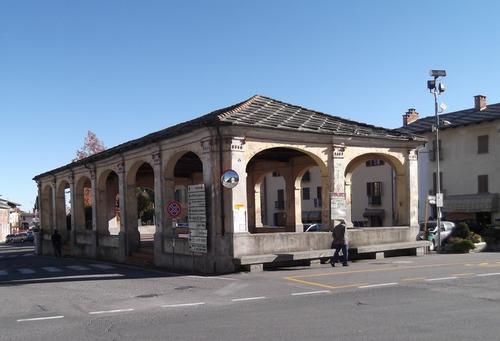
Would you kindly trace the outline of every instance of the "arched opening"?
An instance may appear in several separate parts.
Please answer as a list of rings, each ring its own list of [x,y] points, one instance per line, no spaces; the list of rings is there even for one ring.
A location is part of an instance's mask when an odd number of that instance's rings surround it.
[[[323,220],[323,196],[327,197],[327,192],[323,192],[328,188],[327,178],[322,176],[321,169],[317,165],[306,169],[297,177],[296,188],[300,187],[301,191],[300,195],[301,197],[300,201],[301,207],[301,221],[304,226],[304,231],[312,225],[316,225],[316,230],[327,230],[327,225],[325,228],[321,225]]]
[[[313,222],[323,222],[327,224],[328,214],[324,211],[323,204],[326,195],[322,188],[328,187],[323,183],[327,177],[326,167],[318,158],[303,151],[290,148],[271,148],[258,153],[251,158],[247,165],[247,192],[249,231],[253,233],[278,232],[304,232],[304,227]],[[316,201],[316,209],[310,209],[309,205],[313,205]],[[310,175],[314,175],[312,183]]]
[[[148,162],[140,161],[134,164],[130,169],[127,176],[126,204],[127,220],[127,239],[128,253],[141,250],[149,253],[152,252],[154,240],[155,226],[154,209],[155,205],[154,200],[154,180],[155,176],[153,168]]]
[[[167,173],[173,180],[173,199],[181,203],[182,210],[181,214],[177,219],[177,226],[176,231],[178,236],[183,237],[187,237],[189,224],[188,205],[188,186],[203,184],[203,164],[198,155],[192,152],[187,152],[179,156],[172,169]]]
[[[59,185],[56,192],[56,206],[57,224],[59,232],[64,240],[68,240],[71,229],[71,217],[72,213],[71,204],[71,192],[69,183],[66,181],[62,181]]]
[[[120,231],[120,213],[119,190],[119,179],[117,174],[114,171],[110,170],[103,173],[100,178],[98,186],[99,190],[99,205],[100,209],[99,226],[99,231],[101,234],[118,235]]]
[[[54,218],[53,199],[52,187],[50,185],[46,185],[42,191],[42,196],[41,200],[42,204],[42,228],[43,232],[47,234],[51,234],[53,229]]]
[[[395,158],[388,155],[372,153],[359,156],[351,161],[346,168],[346,173],[345,177],[346,185],[346,199],[351,208],[351,221],[355,227],[377,227],[405,225],[404,216],[404,193],[406,193],[406,187],[404,183],[404,173],[402,164]]]
[[[74,205],[75,223],[75,231],[79,231],[92,230],[93,226],[93,211],[92,192],[92,188],[91,181],[88,177],[84,176],[77,181],[75,188],[75,201]]]

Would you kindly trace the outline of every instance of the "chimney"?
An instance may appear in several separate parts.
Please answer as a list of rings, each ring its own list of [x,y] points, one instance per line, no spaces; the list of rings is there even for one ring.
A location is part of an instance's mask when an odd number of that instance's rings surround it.
[[[481,111],[487,108],[486,96],[482,95],[477,95],[475,96],[474,97],[474,109],[477,111]]]
[[[406,126],[414,122],[419,119],[419,114],[420,113],[416,112],[415,108],[409,108],[407,112],[403,115],[403,126]]]

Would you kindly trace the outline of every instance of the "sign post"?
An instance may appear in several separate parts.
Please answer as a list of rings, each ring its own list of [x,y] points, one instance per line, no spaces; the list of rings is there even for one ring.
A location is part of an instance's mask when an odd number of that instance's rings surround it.
[[[190,233],[190,248],[193,254],[207,254],[207,240],[208,234],[206,222],[206,206],[205,187],[203,183],[198,185],[194,185],[188,186],[188,217]]]
[[[182,212],[182,207],[179,201],[172,200],[167,203],[166,208],[167,213],[172,220],[172,267],[175,268],[175,230],[177,226],[177,219],[175,218],[179,217]]]

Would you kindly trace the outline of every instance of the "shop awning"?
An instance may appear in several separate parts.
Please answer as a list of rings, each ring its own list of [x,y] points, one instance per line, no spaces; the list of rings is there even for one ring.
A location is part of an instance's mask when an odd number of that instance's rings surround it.
[[[482,212],[493,212],[498,211],[498,193],[481,193],[483,194],[459,195],[452,195],[444,197],[444,203],[443,212],[463,212],[467,213]]]
[[[363,213],[363,217],[370,217],[375,216],[384,217],[385,215],[385,210],[383,209],[365,209],[365,210]]]

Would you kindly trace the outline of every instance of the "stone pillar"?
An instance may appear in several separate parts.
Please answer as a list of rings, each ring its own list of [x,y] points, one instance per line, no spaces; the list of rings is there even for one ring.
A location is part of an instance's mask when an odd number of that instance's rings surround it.
[[[248,232],[248,214],[247,191],[247,183],[246,164],[244,156],[244,148],[245,142],[244,138],[238,137],[232,137],[230,141],[230,147],[228,152],[230,153],[230,168],[238,174],[239,178],[239,183],[233,189],[224,189],[226,196],[230,197],[231,205],[231,217],[232,225],[231,230],[235,233],[241,233]],[[260,202],[260,192],[259,195],[259,204]]]
[[[412,150],[409,150],[406,156],[406,164],[407,184],[408,200],[407,198],[408,206],[409,226],[414,227],[418,227],[418,203],[419,199],[418,194],[419,194],[418,179],[418,160],[416,148]]]
[[[297,223],[296,218],[296,202],[300,200],[296,200],[297,196],[295,185],[295,178],[290,163],[286,170],[281,171],[281,175],[282,175],[285,181],[285,199],[286,221],[286,232],[295,232]],[[298,198],[300,199],[300,186],[298,189]],[[302,204],[299,201],[299,208]]]
[[[321,196],[322,207],[321,210],[321,219],[323,227],[325,230],[327,226],[330,226],[330,200],[329,179],[328,175],[322,175],[321,180],[322,191]]]
[[[38,232],[35,232],[35,254],[38,255],[42,255],[43,253],[43,236],[42,221],[43,223],[42,214],[42,201],[43,203],[42,196],[42,192],[41,183],[38,179],[37,181],[38,199],[38,211],[39,227]]]
[[[253,202],[253,208],[254,206],[253,212],[249,210],[249,214],[252,213],[254,218],[253,218],[255,225],[255,227],[263,227],[262,214],[262,210],[261,191],[261,187],[254,184],[254,186],[251,190],[254,199]]]
[[[91,253],[93,257],[97,258],[98,246],[97,219],[98,215],[97,213],[98,207],[97,201],[98,197],[97,192],[97,186],[96,171],[95,167],[90,169],[91,181],[91,189],[92,211],[92,241],[93,241]]]
[[[351,179],[345,181],[345,186],[346,212],[346,226],[351,227],[353,226],[352,221],[352,189],[351,185],[352,185]]]
[[[330,219],[334,221],[334,225],[339,219],[344,219],[348,227],[352,226],[352,222],[350,219],[350,213],[347,217],[347,210],[345,182],[345,169],[344,156],[345,146],[343,145],[333,145],[331,154],[329,157],[329,165],[331,180],[331,215]]]
[[[73,256],[75,251],[76,245],[76,218],[75,214],[76,208],[76,201],[75,182],[75,178],[73,173],[73,171],[69,177],[70,195],[71,215],[71,219],[70,242],[71,252]]]
[[[395,191],[396,194],[394,211],[395,221],[395,226],[402,226],[407,225],[409,221],[408,216],[409,211],[408,210],[407,195],[407,191],[408,187],[406,174],[403,174],[396,172]]]
[[[119,244],[119,257],[120,261],[124,261],[128,254],[127,233],[127,212],[126,207],[127,203],[126,198],[126,191],[127,187],[126,182],[126,178],[125,163],[123,157],[122,160],[117,164],[116,168],[116,172],[118,176],[119,199],[120,221]]]
[[[159,147],[152,155],[153,162],[154,178],[155,211],[155,224],[154,245],[154,249],[155,259],[159,259],[163,252],[164,211],[164,184],[163,169],[161,153]]]
[[[51,183],[52,203],[51,201],[52,209],[52,228],[50,232],[51,234],[56,228],[57,230],[57,214],[56,205],[57,201],[56,194],[56,179],[54,175],[53,181]]]

